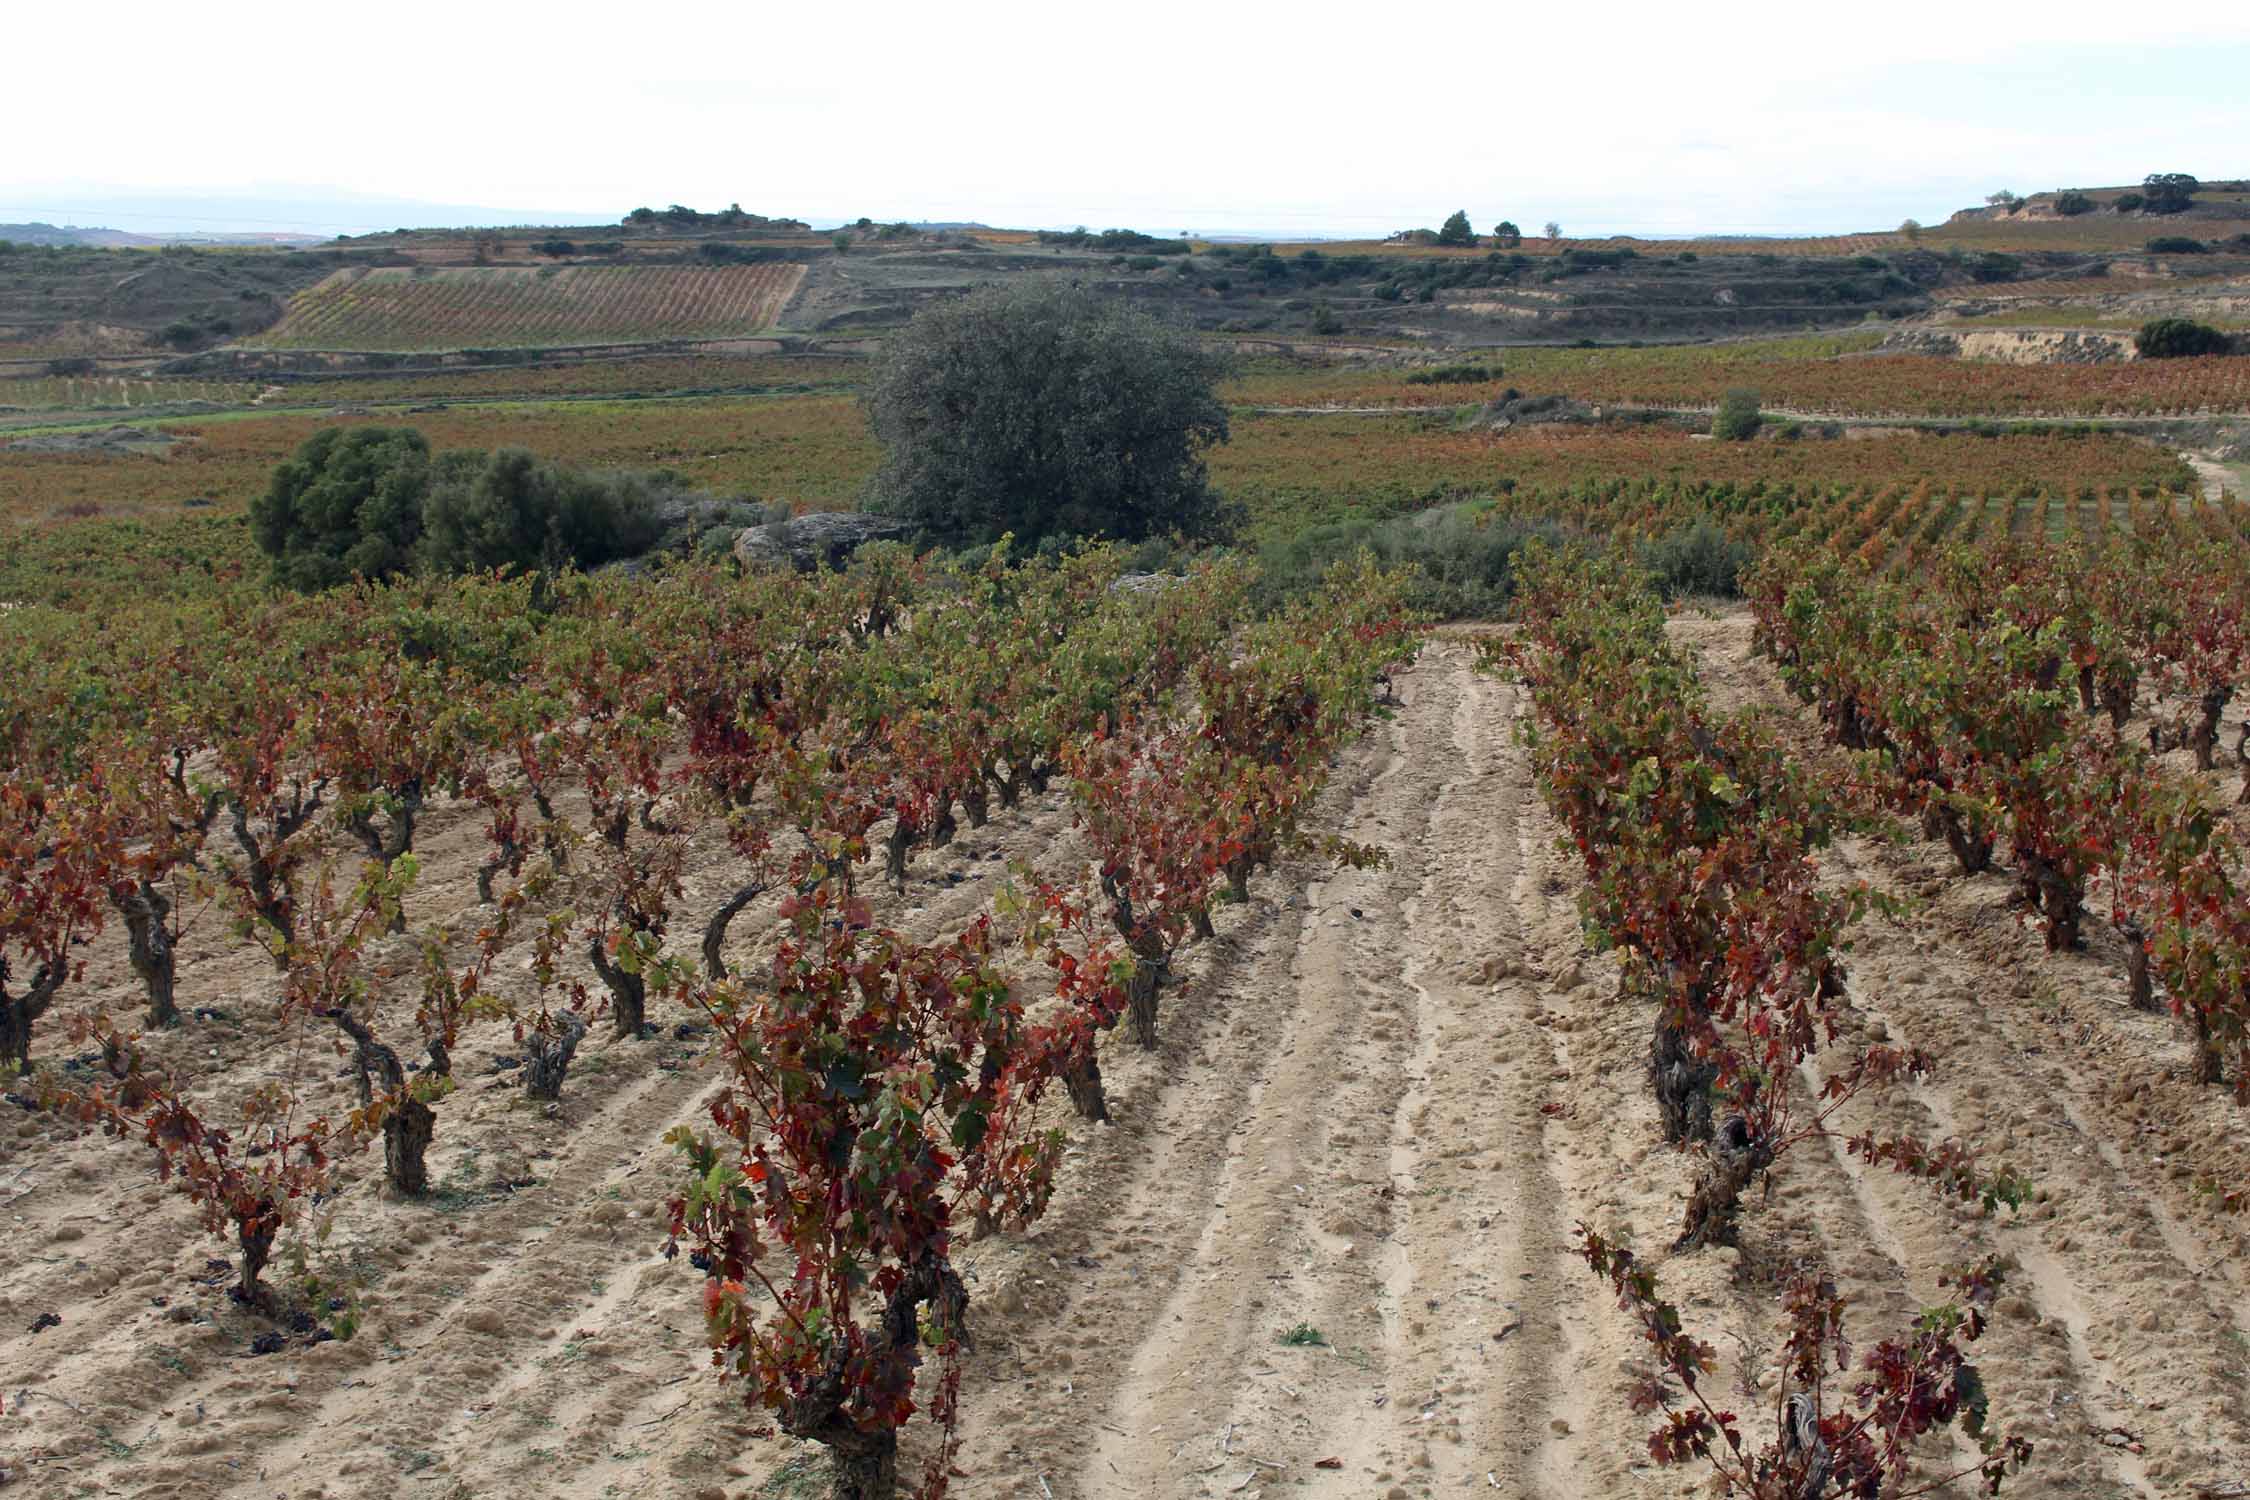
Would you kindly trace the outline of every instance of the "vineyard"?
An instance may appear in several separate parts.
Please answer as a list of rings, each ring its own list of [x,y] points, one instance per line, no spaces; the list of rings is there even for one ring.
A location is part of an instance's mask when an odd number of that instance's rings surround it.
[[[1237,417],[1231,442],[1210,455],[1214,482],[1244,503],[1257,536],[1286,535],[1313,521],[1395,514],[1440,502],[1526,490],[1547,493],[1653,475],[1680,484],[1784,485],[1813,491],[1870,484],[1931,484],[1961,495],[2008,496],[2118,489],[2190,491],[2195,476],[2173,456],[2151,445],[2110,434],[1871,435],[1855,439],[1717,445],[1667,427],[1540,428],[1504,434],[1458,430],[1434,417],[1312,414]],[[816,510],[850,506],[877,462],[877,450],[852,397],[817,393],[799,396],[464,405],[400,416],[440,449],[523,445],[548,456],[597,466],[666,468],[716,493],[787,499]],[[220,514],[240,513],[279,463],[312,433],[341,419],[293,412],[163,422],[164,431],[185,439],[161,455],[0,450],[0,517],[23,523],[81,514],[156,520],[207,504]]]
[[[1498,497],[1503,504],[1567,518],[1593,508],[1585,501],[1641,486],[1690,498],[1705,494],[1799,496],[1805,503],[1896,484],[1964,497],[2007,497],[2090,492],[2177,493],[2192,490],[2195,477],[2177,458],[2152,446],[2113,435],[2014,434],[2004,437],[1886,432],[1851,439],[1717,443],[1671,427],[1539,427],[1497,434],[1418,417],[1322,414],[1237,422],[1232,443],[1212,455],[1212,474],[1231,494],[1244,502],[1259,536],[1285,537],[1309,523],[1414,512],[1443,501]]]
[[[2146,417],[2250,412],[2250,361],[2226,357],[2091,364],[2017,364],[1906,354],[1871,354],[1879,335],[1844,335],[1830,338],[1748,341],[1718,347],[1684,346],[1592,350],[1533,348],[1498,350],[1490,362],[1502,371],[1488,380],[1457,384],[1409,384],[1410,371],[1369,368],[1268,368],[1253,372],[1230,388],[1230,398],[1253,406],[1452,406],[1493,401],[1509,389],[1606,405],[1708,409],[1731,388],[1754,388],[1768,408],[1837,417],[1892,416],[1964,419],[2002,417]]]
[[[18,372],[0,396],[0,1496],[144,1500],[1453,1500],[2250,1500],[2250,355],[2122,358],[2150,319],[2244,328],[2245,190],[2214,183],[2190,214],[2056,202],[1858,235],[1274,244],[708,215],[678,206],[584,229],[392,231],[295,251],[0,246]],[[1224,360],[1207,532],[917,550],[943,531],[768,568],[760,546],[821,547],[882,500],[863,390],[916,312],[976,287],[1049,276],[1176,322]],[[283,590],[263,543],[421,568],[311,596]],[[1137,466],[1043,418],[995,440],[1042,474]],[[312,438],[352,424],[410,427],[379,477],[289,461]],[[1073,388],[1146,428],[1157,366],[1108,382],[1072,354]],[[538,572],[440,573],[469,555],[542,558]],[[1746,390],[1758,420],[1712,420]]]
[[[457,368],[290,381],[278,399],[288,404],[351,403],[519,398],[572,395],[677,394],[765,389],[786,391],[857,383],[865,362],[854,357],[761,355],[735,357],[707,355],[593,360],[495,368]]]
[[[1594,945],[1620,955],[1618,1002],[1647,1020],[1647,1126],[1694,1159],[1665,1259],[1636,1245],[1651,1223],[1580,1220],[1575,1247],[1645,1341],[1651,1456],[1706,1469],[1731,1494],[1859,1493],[1956,1474],[2075,1493],[2210,1493],[2243,1458],[2244,1412],[2225,1392],[2242,1370],[2239,1249],[2214,1249],[2230,1278],[2201,1295],[2186,1248],[2206,1233],[2235,1243],[2250,1156],[2237,1107],[2250,1096],[2238,889],[2245,865],[2206,785],[2140,755],[2126,731],[2144,693],[2155,745],[2186,746],[2206,769],[2219,710],[2241,673],[2231,624],[2243,541],[2158,527],[2149,538],[2066,549],[2014,544],[1949,555],[1938,588],[1881,583],[1831,547],[1782,546],[1769,553],[1752,585],[1756,643],[1780,671],[1753,661],[1735,627],[1668,622],[1643,580],[1586,555],[1534,556],[1526,570],[1523,634],[1487,648],[1530,697],[1532,765],[1583,871],[1579,907]],[[1786,1172],[1835,1180],[1849,1199],[1805,1264],[1775,1251],[1770,1288],[1785,1354],[1761,1377],[1708,1337],[1732,1330],[1747,1361],[1759,1347],[1713,1313],[1710,1295],[1666,1296],[1685,1256],[1742,1240],[1750,1186]],[[2067,1164],[2053,1180],[2022,1166],[2090,1133],[2116,1141],[2163,1133],[2176,1185],[2157,1193]],[[2148,1237],[2184,1299],[2168,1316],[2154,1310],[2156,1263],[2089,1258],[2084,1225],[2118,1213],[2162,1226]],[[1846,1293],[1838,1269],[1858,1258],[1857,1277],[1915,1286],[1908,1324],[1855,1365],[1848,1347],[1874,1298]],[[2201,1415],[2153,1439],[2140,1394],[2189,1357]],[[2044,1102],[1986,1080],[1980,1047],[2005,1038],[1999,1069],[2036,1068]],[[1980,992],[1965,974],[2014,950],[2027,975]],[[1898,1441],[1952,1423],[1963,1437],[1911,1464]],[[2096,944],[2080,926],[2098,887],[2117,943]],[[1782,686],[1818,708],[1827,746],[1786,710]],[[2179,586],[2179,606],[2114,607],[2150,585]],[[2163,1040],[2131,1018],[2169,1013],[2181,1030]],[[2010,1393],[2010,1375],[2050,1391],[2045,1404]],[[1726,678],[1738,702],[1722,708],[1703,680]],[[2034,1037],[2071,1037],[2052,1067]],[[2187,1475],[2164,1452],[2218,1467]],[[2047,1335],[2028,1349],[2013,1322]]]
[[[1920,580],[1961,547],[2013,540],[2099,546],[2109,539],[2130,536],[2141,546],[2192,541],[2224,548],[2238,544],[2241,507],[2231,499],[2204,501],[2151,489],[2037,489],[2030,495],[1991,494],[1928,483],[1828,487],[1642,480],[1579,484],[1558,492],[1519,490],[1494,503],[1494,512],[1528,520],[1563,523],[1575,531],[1625,544],[1650,542],[1698,524],[1711,524],[1751,552],[1812,544],[1850,558],[1869,571]]]
[[[99,410],[173,406],[184,403],[237,404],[248,402],[258,394],[258,387],[241,382],[85,376],[0,381],[0,414],[12,410]]]
[[[510,348],[727,337],[768,330],[804,275],[802,265],[770,263],[721,267],[482,267],[353,269],[336,273],[292,299],[280,324],[246,343],[255,348],[417,352],[478,348]]]
[[[848,398],[814,396],[796,399],[712,398],[697,401],[585,402],[457,407],[399,417],[425,433],[434,447],[486,448],[518,444],[555,457],[601,466],[673,468],[695,483],[718,491],[788,497],[818,509],[847,504],[874,463],[874,450],[857,409]],[[250,413],[160,424],[166,432],[186,438],[162,456],[37,453],[0,448],[0,514],[12,520],[42,520],[71,506],[92,506],[111,517],[157,517],[194,501],[237,514],[264,488],[273,468],[320,427],[354,419],[295,413]]]
[[[1128,589],[1109,551],[1025,567],[869,552],[845,575],[736,577],[687,567],[644,579],[420,583],[291,602],[240,589],[83,615],[20,607],[0,643],[5,1057],[18,1067],[0,1163],[22,1251],[0,1274],[6,1368],[0,1468],[38,1493],[351,1493],[425,1478],[476,1493],[890,1494],[1196,1495],[1302,1483],[1308,1494],[1674,1494],[1652,1461],[1696,1463],[1741,1494],[1834,1494],[1980,1471],[2027,1495],[2218,1493],[2250,1456],[2243,1188],[2250,1175],[2248,820],[2231,766],[2250,548],[2233,512],[2119,498],[2058,540],[1943,537],[1910,583],[1868,568],[1864,503],[1765,537],[1747,611],[1670,615],[1632,569],[1576,549],[1525,554],[1514,631],[1421,644],[1395,576],[1350,564],[1299,606],[1259,619],[1234,564]]]
[[[1413,649],[1394,579],[1351,569],[1300,611],[1244,623],[1240,570],[1208,569],[1164,591],[1119,592],[1116,559],[1096,553],[1035,572],[990,564],[937,575],[901,555],[868,562],[848,578],[745,586],[705,573],[576,594],[533,629],[524,587],[503,583],[276,606],[238,597],[187,620],[158,610],[118,625],[147,644],[131,661],[72,653],[68,617],[24,619],[0,725],[9,743],[1,1058],[22,1071],[43,1041],[93,1052],[18,1076],[20,1182],[95,1129],[141,1148],[229,1254],[231,1292],[179,1323],[176,1400],[221,1398],[224,1370],[202,1373],[217,1324],[270,1323],[254,1353],[350,1343],[370,1263],[400,1270],[412,1246],[369,1237],[392,1200],[450,1212],[428,1161],[440,1127],[500,1081],[557,1123],[597,1058],[723,1079],[701,1108],[680,1098],[667,1259],[678,1253],[681,1310],[701,1300],[710,1342],[752,1410],[829,1449],[852,1494],[887,1495],[901,1462],[895,1434],[919,1411],[935,1429],[915,1461],[936,1481],[952,1459],[968,1294],[951,1260],[957,1234],[1023,1231],[1046,1207],[1063,1149],[1048,1090],[1088,1122],[1110,1117],[1096,1042],[1121,1024],[1152,1050],[1177,959],[1280,862],[1309,855],[1358,867],[1382,856],[1307,824],[1329,758],[1374,711],[1377,677]],[[904,899],[917,865],[1040,802],[1067,776],[1084,862],[1017,865],[983,910],[940,936],[897,931]],[[68,1473],[114,1446],[105,1415],[7,1460]],[[61,1300],[70,1327],[99,1323],[68,1271],[8,1285],[8,1299]],[[463,837],[481,837],[469,890],[434,888],[422,868]],[[244,1091],[213,1077],[262,1046],[290,1059]],[[135,976],[131,1018],[79,949]],[[344,1051],[351,1089],[311,1057]],[[570,1070],[597,1023],[612,1043]],[[170,705],[157,721],[136,711],[152,690]],[[470,1071],[469,1048],[514,1054]],[[724,869],[714,903],[687,897]],[[382,1440],[426,1439],[409,1419]],[[500,1195],[537,1184],[520,1166]]]

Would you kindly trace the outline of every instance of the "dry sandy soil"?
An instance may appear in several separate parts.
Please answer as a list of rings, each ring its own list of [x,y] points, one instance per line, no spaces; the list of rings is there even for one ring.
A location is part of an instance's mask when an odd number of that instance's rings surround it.
[[[1514,740],[1520,696],[1442,639],[1398,682],[1404,708],[1342,759],[1327,807],[1337,828],[1392,851],[1387,870],[1278,872],[1194,954],[1154,1054],[1115,1041],[1105,1061],[1116,1125],[1078,1124],[1055,1205],[1034,1232],[965,1246],[973,1325],[960,1496],[1596,1496],[1697,1494],[1700,1475],[1652,1467],[1623,1391],[1640,1355],[1626,1321],[1571,1249],[1575,1221],[1626,1232],[1653,1254],[1675,1233],[1693,1162],[1662,1147],[1644,1069],[1651,1014],[1617,998],[1614,962],[1586,954],[1574,906],[1578,883]],[[217,1242],[149,1172],[148,1152],[9,1108],[1,1118],[0,1455],[12,1494],[246,1500],[426,1497],[780,1496],[821,1494],[817,1450],[767,1435],[704,1367],[695,1272],[658,1254],[673,1165],[662,1131],[697,1116],[715,1075],[692,1041],[599,1042],[583,1053],[559,1108],[535,1108],[490,1063],[511,1044],[489,1031],[465,1045],[431,1156],[442,1189],[418,1203],[383,1196],[376,1162],[356,1160],[319,1262],[359,1278],[367,1321],[355,1340],[249,1355],[266,1322],[226,1300]],[[1778,1287],[1799,1268],[1822,1266],[1847,1289],[1863,1347],[1935,1301],[1940,1270],[1990,1248],[2017,1267],[1980,1353],[1998,1423],[2038,1443],[2024,1496],[2228,1496],[2250,1481],[2250,1264],[2242,1222],[2214,1214],[2197,1180],[2239,1183],[2250,1166],[2250,1121],[2216,1091],[2190,1088],[2175,1023],[2126,1009],[2122,966],[2097,922],[2090,952],[2052,956],[2006,900],[2006,879],[1952,880],[1937,846],[1851,847],[1831,867],[1916,900],[1909,917],[1864,926],[1850,961],[1858,1031],[1932,1049],[1942,1072],[1857,1107],[1851,1120],[1974,1138],[2038,1183],[2026,1213],[1987,1221],[1816,1143],[1797,1150],[1743,1216],[1740,1247],[1660,1260],[1666,1288],[1723,1359],[1713,1387],[1768,1431]],[[222,1009],[157,1044],[221,1094],[285,1069],[298,1054],[268,1025],[273,978],[208,916],[188,944],[181,1003]],[[1056,794],[921,860],[884,919],[932,936],[982,907],[1010,857],[1064,870],[1082,858]],[[1734,614],[1680,621],[1720,702],[1774,702],[1805,731]],[[415,918],[467,920],[479,827],[462,813],[431,817]],[[132,1007],[136,991],[109,936],[69,1005]],[[714,851],[692,873],[689,912],[716,901],[728,872]],[[338,1104],[349,1085],[317,1035],[309,1072]],[[52,1016],[34,1050],[68,1050]],[[1283,1343],[1302,1324],[1325,1342]]]

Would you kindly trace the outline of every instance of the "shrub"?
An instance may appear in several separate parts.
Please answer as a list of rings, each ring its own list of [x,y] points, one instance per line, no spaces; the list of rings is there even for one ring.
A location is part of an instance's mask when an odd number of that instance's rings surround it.
[[[2114,211],[2123,214],[2136,212],[2142,209],[2146,200],[2142,194],[2135,192],[2128,192],[2118,196],[2113,202]]]
[[[574,242],[566,238],[555,236],[535,242],[532,247],[539,254],[553,258],[567,257],[577,253],[577,247]]]
[[[1326,336],[1340,334],[1345,326],[1326,300],[1315,301],[1311,323],[1311,330],[1314,334]]]
[[[1746,441],[1756,436],[1762,421],[1758,394],[1754,391],[1738,389],[1726,392],[1715,415],[1711,431],[1716,438],[1729,441]]]
[[[2209,252],[2209,247],[2201,241],[2188,236],[2160,236],[2147,241],[2145,247],[2147,254],[2204,254]]]
[[[1224,510],[1208,485],[1203,452],[1228,437],[1227,410],[1213,388],[1223,367],[1216,355],[1187,333],[1141,312],[1056,281],[993,287],[926,310],[891,340],[863,399],[873,434],[886,452],[870,490],[876,508],[912,521],[937,540],[971,544],[1010,532],[1027,548],[1048,535],[1101,535],[1131,541],[1174,532],[1197,538],[1225,530]]]
[[[1513,562],[1525,543],[1535,535],[1556,543],[1561,531],[1550,523],[1533,524],[1517,518],[1478,514],[1465,506],[1449,506],[1382,521],[1356,520],[1319,526],[1259,549],[1259,588],[1267,603],[1276,604],[1311,592],[1334,564],[1368,550],[1387,566],[1413,566],[1416,570],[1409,597],[1415,608],[1443,619],[1497,618],[1504,614],[1514,591]]]
[[[324,429],[306,440],[293,457],[277,467],[265,494],[251,504],[250,519],[256,544],[272,561],[272,579],[284,587],[307,591],[333,587],[357,576],[376,580],[406,571],[421,532],[422,504],[431,480],[430,452],[426,439],[414,429],[370,427]]]
[[[2232,345],[2228,337],[2217,329],[2183,318],[2164,318],[2145,323],[2135,337],[2136,349],[2143,358],[2187,357],[2228,353]]]
[[[2194,176],[2184,173],[2151,173],[2144,180],[2145,210],[2153,214],[2172,214],[2181,212],[2192,206],[2194,194],[2200,185]]]
[[[1732,598],[1739,595],[1738,578],[1752,557],[1749,545],[1731,539],[1708,519],[1700,519],[1689,526],[1638,547],[1638,563],[1652,574],[1660,590],[1668,597],[1690,594]]]
[[[2060,194],[2054,202],[2055,211],[2062,216],[2074,217],[2093,211],[2096,205],[2093,199],[2083,192],[2075,191],[2067,191]]]
[[[1116,228],[1095,233],[1081,227],[1070,231],[1038,231],[1038,240],[1042,245],[1065,246],[1115,252],[1129,251],[1149,255],[1185,255],[1193,253],[1192,243],[1178,239],[1167,239],[1128,229]]]
[[[2015,280],[2022,270],[2022,262],[2016,257],[1997,252],[1985,252],[1976,256],[1969,264],[1968,270],[1975,281],[1986,283],[2006,282]]]
[[[672,487],[659,477],[634,471],[592,472],[544,461],[523,448],[505,448],[489,453],[448,453],[439,460],[423,506],[423,531],[417,560],[428,572],[457,573],[507,567],[552,570],[567,564],[589,567],[646,551],[659,535],[658,503]]]
[[[56,377],[74,377],[94,374],[98,368],[95,360],[88,357],[62,357],[48,361],[46,368],[48,375]]]
[[[1454,364],[1413,371],[1405,377],[1405,384],[1418,385],[1466,384],[1485,382],[1500,378],[1504,373],[1503,367],[1497,365],[1469,364]]]

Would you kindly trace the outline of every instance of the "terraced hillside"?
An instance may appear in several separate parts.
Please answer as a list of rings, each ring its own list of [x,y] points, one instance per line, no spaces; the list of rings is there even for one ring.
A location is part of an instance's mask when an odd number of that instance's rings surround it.
[[[755,333],[769,328],[803,277],[802,265],[769,263],[731,266],[396,267],[338,272],[293,299],[279,324],[248,344],[258,348],[417,352],[464,348],[517,348],[659,339],[686,340]]]

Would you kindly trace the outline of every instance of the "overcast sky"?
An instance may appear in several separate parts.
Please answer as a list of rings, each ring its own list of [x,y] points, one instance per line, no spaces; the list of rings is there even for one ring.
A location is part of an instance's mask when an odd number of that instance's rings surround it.
[[[637,204],[727,205],[812,220],[901,219],[1374,235],[1467,208],[1476,226],[1561,220],[1567,234],[1832,231],[1938,220],[1990,192],[2136,181],[2151,170],[2250,177],[2250,4],[2176,0],[2149,9],[2117,3],[1662,3],[1177,4],[695,4],[395,0],[354,8],[247,0],[219,7],[166,4],[12,6],[0,216],[91,223],[106,204],[204,229],[388,228],[401,201],[611,220]],[[360,216],[334,201],[352,195],[395,200]]]

